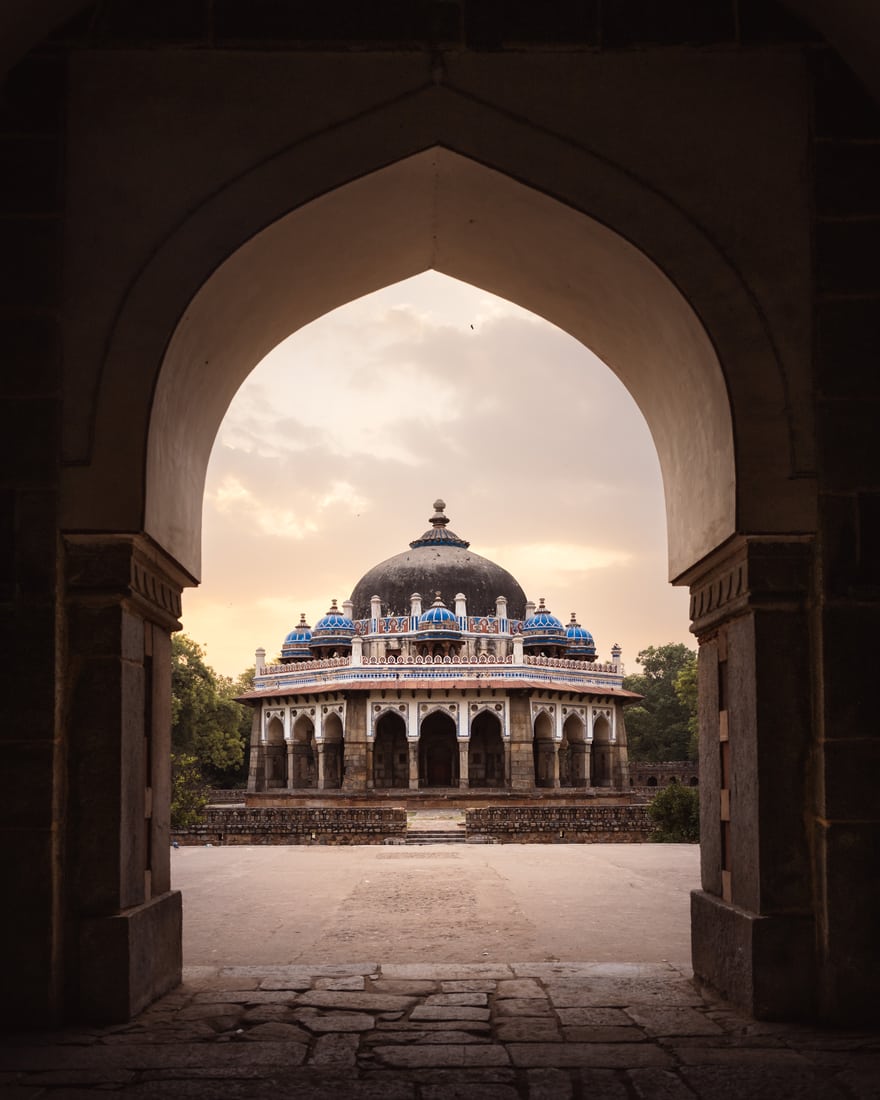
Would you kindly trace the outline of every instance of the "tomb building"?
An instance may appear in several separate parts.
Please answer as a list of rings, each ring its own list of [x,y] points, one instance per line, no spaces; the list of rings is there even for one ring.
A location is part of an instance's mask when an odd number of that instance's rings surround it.
[[[622,788],[629,785],[623,706],[639,697],[624,689],[620,646],[612,645],[609,661],[598,661],[594,638],[572,613],[566,624],[540,599],[536,605],[507,570],[472,551],[468,542],[450,530],[443,500],[436,500],[429,529],[402,552],[367,571],[340,608],[335,598],[326,614],[311,627],[304,615],[284,640],[278,664],[266,664],[264,649],[257,649],[254,688],[240,699],[255,708],[248,793],[257,796],[318,790],[368,791],[478,788],[517,791],[545,788]]]

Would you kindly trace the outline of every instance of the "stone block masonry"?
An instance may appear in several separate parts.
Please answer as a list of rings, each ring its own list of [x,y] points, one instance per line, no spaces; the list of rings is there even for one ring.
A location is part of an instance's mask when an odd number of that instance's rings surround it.
[[[347,844],[375,844],[404,839],[406,831],[406,811],[396,808],[264,808],[220,809],[206,811],[204,824],[172,831],[172,839],[183,845],[219,844],[228,845],[270,844],[281,845],[310,844],[338,845]]]
[[[777,1024],[770,1031],[693,987],[688,972],[666,964],[581,963],[365,964],[210,967],[187,967],[183,984],[126,1026],[77,1028],[49,1033],[5,1030],[0,1039],[0,1079],[10,1095],[116,1096],[132,1100],[146,1096],[262,1098],[266,1096],[376,1098],[388,1100],[446,1100],[457,1096],[495,1100],[654,1097],[718,1100],[722,1097],[865,1097],[877,1095],[876,1036],[866,1032],[831,1032]],[[463,1006],[461,988],[475,990]]]
[[[630,805],[626,806],[528,807],[496,807],[468,810],[466,814],[466,832],[469,842],[485,838],[504,843],[637,843],[649,840],[653,830],[646,806]]]

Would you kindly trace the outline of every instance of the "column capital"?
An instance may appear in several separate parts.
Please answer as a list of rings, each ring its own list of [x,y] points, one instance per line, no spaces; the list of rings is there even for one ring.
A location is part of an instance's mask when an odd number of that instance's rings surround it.
[[[706,634],[722,623],[757,608],[793,610],[803,608],[811,587],[813,568],[813,535],[782,536],[737,535],[678,578],[679,583],[689,585],[691,596],[690,607],[691,631],[698,636]]]
[[[196,584],[193,578],[146,536],[127,534],[64,534],[66,556],[66,580],[68,595],[79,600],[98,600],[117,599],[134,603],[143,616],[171,631],[180,630],[181,600],[182,588]]]

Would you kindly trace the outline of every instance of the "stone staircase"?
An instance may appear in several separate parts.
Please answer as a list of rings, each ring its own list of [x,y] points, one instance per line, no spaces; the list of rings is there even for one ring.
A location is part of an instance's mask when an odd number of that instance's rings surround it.
[[[405,842],[407,846],[454,843],[459,844],[466,843],[465,818],[464,811],[418,811],[408,812]]]
[[[466,835],[463,829],[418,830],[411,832],[408,828],[405,841],[407,846],[453,843],[458,844],[466,844]]]

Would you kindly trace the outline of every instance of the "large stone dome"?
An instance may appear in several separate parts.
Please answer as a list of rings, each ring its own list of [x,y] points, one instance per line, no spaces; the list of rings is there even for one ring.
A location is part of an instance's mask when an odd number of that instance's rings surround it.
[[[416,592],[421,594],[424,606],[429,606],[438,591],[445,603],[451,606],[458,593],[466,595],[468,615],[495,615],[497,597],[506,596],[508,617],[518,619],[525,618],[526,596],[516,579],[502,567],[470,550],[467,542],[448,529],[449,520],[444,513],[445,503],[440,499],[434,503],[435,512],[430,521],[431,527],[419,538],[410,543],[410,549],[385,560],[368,571],[355,586],[351,596],[354,618],[359,619],[370,618],[370,601],[373,596],[380,596],[383,613],[409,613],[411,595]]]

